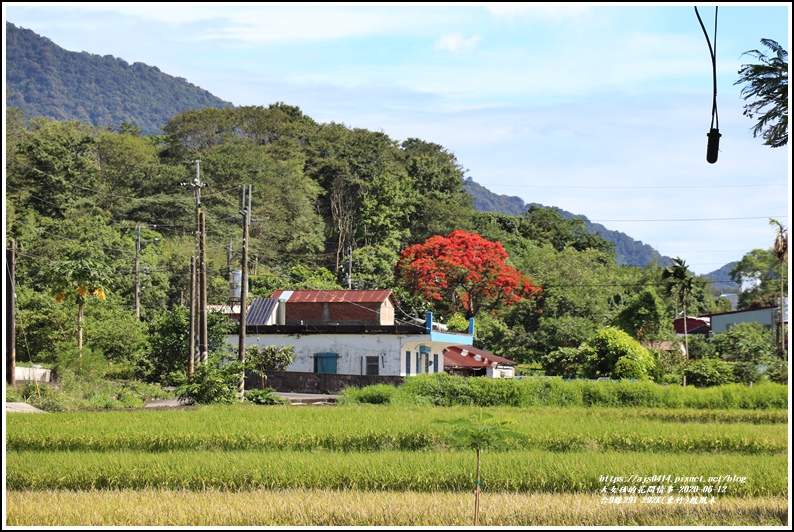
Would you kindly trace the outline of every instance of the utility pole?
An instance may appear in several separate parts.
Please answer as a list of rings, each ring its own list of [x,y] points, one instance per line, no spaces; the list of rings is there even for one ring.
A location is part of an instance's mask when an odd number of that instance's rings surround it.
[[[233,242],[233,238],[231,236],[229,246],[227,249],[227,275],[231,275],[231,262],[233,254],[233,250],[232,246]]]
[[[352,287],[352,247],[348,246],[348,272],[347,276],[348,284],[349,291]]]
[[[199,215],[199,222],[200,230],[199,237],[200,241],[199,246],[199,265],[198,269],[199,287],[200,294],[199,295],[199,351],[201,363],[204,364],[208,362],[208,335],[207,312],[207,279],[206,275],[207,271],[206,254],[206,232],[205,215],[200,210]]]
[[[190,320],[188,370],[188,375],[193,375],[196,356],[195,347],[196,349],[196,271],[195,256],[190,256],[190,284],[189,299],[190,303],[189,312]]]
[[[135,229],[136,233],[135,246],[135,265],[134,267],[135,283],[134,304],[137,318],[140,319],[140,262],[141,243],[140,238],[140,226],[136,226]]]
[[[194,294],[197,308],[195,315],[195,328],[199,338],[197,359],[204,364],[208,359],[207,347],[207,317],[206,308],[207,304],[206,283],[206,256],[204,215],[201,209],[200,189],[207,185],[200,182],[200,160],[196,160],[196,177],[192,183],[180,183],[184,186],[191,185],[194,191],[196,214],[196,255],[195,259],[197,294]],[[190,356],[194,356],[195,352],[191,351]]]
[[[10,248],[6,249],[7,266],[6,269],[6,333],[6,379],[7,385],[15,386],[15,351],[16,347],[15,340],[15,241],[11,239]]]
[[[248,291],[248,248],[251,202],[251,191],[252,185],[247,185],[248,189],[248,196],[246,205],[246,186],[244,185],[242,191],[242,204],[241,209],[243,232],[242,248],[241,273],[240,324],[238,355],[239,362],[244,366],[246,358],[245,354],[246,346],[246,332],[247,324],[246,320]],[[238,389],[240,401],[244,401],[244,388],[245,370],[243,366],[238,382]]]

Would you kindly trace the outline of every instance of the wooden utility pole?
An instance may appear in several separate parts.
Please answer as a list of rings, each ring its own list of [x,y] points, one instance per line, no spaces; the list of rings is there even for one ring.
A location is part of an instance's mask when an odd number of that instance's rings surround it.
[[[244,184],[242,192],[242,206],[241,210],[243,231],[241,269],[240,327],[238,353],[238,361],[244,366],[245,360],[247,320],[246,322],[248,291],[248,248],[251,202],[251,191],[252,185],[247,185],[248,189],[248,196],[246,205],[246,187]],[[240,401],[244,401],[244,388],[245,370],[243,366],[238,382],[238,389]]]
[[[189,308],[190,323],[188,369],[188,375],[193,375],[196,356],[196,271],[195,256],[190,256],[190,275]]]
[[[137,318],[140,318],[140,254],[141,250],[140,231],[140,226],[136,226],[135,229],[136,233],[135,246],[135,263],[134,267],[135,283],[134,304]]]
[[[202,363],[206,362],[208,357],[207,346],[207,317],[206,308],[207,304],[206,283],[206,232],[204,221],[204,215],[201,209],[200,189],[207,185],[200,183],[200,160],[196,160],[196,177],[192,183],[180,183],[184,186],[193,186],[196,212],[196,249],[195,262],[197,291],[194,288],[194,295],[191,299],[191,306],[196,303],[195,322],[190,325],[195,327],[193,335],[198,334],[198,354],[192,348],[190,355]]]
[[[199,220],[200,232],[199,237],[200,241],[199,246],[199,265],[198,269],[199,287],[199,352],[202,365],[208,361],[208,335],[207,312],[207,285],[206,240],[206,234],[205,215],[200,210],[199,215]]]
[[[10,247],[6,249],[7,264],[6,267],[6,331],[6,379],[7,385],[15,386],[15,350],[16,346],[15,341],[15,241],[11,239]]]

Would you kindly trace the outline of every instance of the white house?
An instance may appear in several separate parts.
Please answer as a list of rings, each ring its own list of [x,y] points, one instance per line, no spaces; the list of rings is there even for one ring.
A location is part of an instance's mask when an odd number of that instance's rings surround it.
[[[407,376],[444,371],[444,350],[453,346],[472,345],[474,322],[471,318],[467,333],[452,333],[444,331],[434,322],[432,313],[428,313],[424,324],[399,322],[394,316],[394,298],[389,290],[297,290],[288,292],[280,291],[273,294],[278,297],[253,300],[250,313],[246,312],[246,346],[293,345],[297,358],[285,371],[323,374]],[[228,336],[227,343],[236,346],[239,341],[239,333]]]

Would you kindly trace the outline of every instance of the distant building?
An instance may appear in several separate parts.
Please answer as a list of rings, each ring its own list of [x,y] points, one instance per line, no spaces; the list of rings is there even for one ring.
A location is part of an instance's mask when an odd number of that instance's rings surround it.
[[[271,298],[255,298],[246,314],[246,346],[293,345],[297,358],[285,371],[328,375],[376,377],[383,376],[403,377],[413,375],[442,372],[445,368],[444,350],[455,346],[470,346],[473,341],[474,320],[470,319],[468,331],[464,333],[450,333],[433,321],[433,314],[428,312],[425,322],[401,322],[394,317],[396,302],[390,290],[306,290],[280,291],[273,292]],[[228,336],[227,343],[236,347],[239,340],[239,332]]]
[[[738,301],[739,295],[736,293],[724,293],[726,294],[721,294],[720,297],[727,299],[731,304],[731,308],[732,310],[736,310],[738,305]]]

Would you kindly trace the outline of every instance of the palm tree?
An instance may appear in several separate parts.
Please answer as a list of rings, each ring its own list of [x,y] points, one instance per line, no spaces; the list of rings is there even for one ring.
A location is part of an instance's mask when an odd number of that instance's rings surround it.
[[[787,228],[774,219],[770,219],[769,224],[777,227],[777,233],[773,248],[773,252],[775,256],[780,263],[780,293],[779,322],[778,333],[779,337],[778,346],[778,357],[784,358],[783,348],[784,342],[784,299],[785,295],[784,286],[784,268],[787,263],[788,241]]]
[[[88,259],[71,260],[57,261],[50,266],[49,275],[53,292],[56,297],[56,301],[60,302],[73,296],[78,304],[78,331],[77,338],[78,350],[81,354],[83,343],[83,313],[84,304],[89,292],[102,300],[106,299],[104,286],[110,277],[110,269],[102,263]]]
[[[745,105],[744,115],[752,119],[759,114],[756,124],[752,129],[754,138],[760,134],[765,140],[764,144],[773,147],[787,146],[788,134],[788,71],[787,52],[774,40],[762,39],[761,43],[772,51],[775,55],[771,57],[757,50],[751,50],[744,53],[753,56],[761,63],[742,65],[738,73],[741,77],[733,84],[748,83],[741,91],[742,98],[746,100],[752,97],[754,101]]]
[[[476,450],[476,477],[475,498],[474,525],[479,526],[479,507],[481,479],[480,478],[481,450],[487,447],[507,449],[509,439],[524,439],[523,434],[507,430],[505,426],[515,421],[509,420],[497,420],[491,415],[481,411],[477,414],[470,414],[469,419],[461,418],[450,420],[433,420],[432,423],[452,426],[453,446]]]
[[[683,259],[676,257],[671,265],[662,271],[662,280],[666,281],[668,292],[673,296],[676,306],[676,315],[678,312],[678,304],[682,307],[684,322],[685,354],[688,361],[688,342],[687,319],[687,305],[691,300],[693,296],[695,285],[695,277],[688,269]],[[682,384],[686,387],[686,377],[684,373]]]

